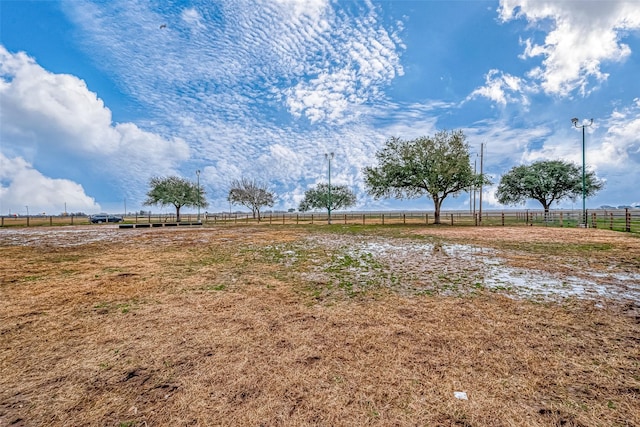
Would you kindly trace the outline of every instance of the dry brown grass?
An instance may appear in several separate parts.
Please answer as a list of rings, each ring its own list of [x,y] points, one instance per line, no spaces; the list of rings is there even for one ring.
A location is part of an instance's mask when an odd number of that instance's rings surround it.
[[[330,260],[330,249],[299,250],[316,236],[326,239],[329,228],[285,227],[125,230],[103,227],[69,230],[0,230],[0,425],[93,425],[97,426],[214,425],[280,426],[314,425],[539,426],[640,426],[640,327],[634,303],[570,300],[543,303],[512,299],[488,290],[458,297],[401,294],[384,286],[349,296],[337,292],[320,298],[312,291],[327,281],[309,284],[306,274]],[[345,230],[353,235],[378,234],[389,237],[418,235],[482,243],[513,253],[514,263],[529,247],[546,270],[584,264],[582,250],[595,243],[607,245],[605,250],[590,252],[590,263],[596,270],[616,261],[616,268],[638,275],[638,238],[597,230],[570,230],[537,228],[491,229],[491,236],[476,228],[400,228],[390,231]],[[534,253],[552,243],[568,250],[541,258]],[[280,255],[295,246],[298,257],[292,261]],[[454,391],[467,391],[469,400],[454,399]]]

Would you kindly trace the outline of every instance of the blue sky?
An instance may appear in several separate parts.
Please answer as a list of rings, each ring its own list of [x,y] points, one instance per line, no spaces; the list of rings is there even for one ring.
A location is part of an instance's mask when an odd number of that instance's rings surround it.
[[[142,205],[150,177],[177,175],[196,181],[196,170],[201,170],[200,183],[207,192],[210,212],[229,210],[227,196],[230,181],[244,176],[265,182],[278,195],[277,209],[296,208],[306,189],[327,180],[325,153],[334,152],[331,183],[349,185],[358,195],[358,209],[433,209],[431,200],[370,199],[364,190],[362,168],[374,164],[375,153],[390,136],[409,139],[447,129],[463,129],[476,159],[481,143],[485,143],[484,169],[496,184],[484,189],[484,209],[502,209],[495,199],[495,186],[511,167],[543,159],[564,159],[582,165],[582,133],[571,126],[571,117],[595,120],[586,133],[587,167],[607,182],[604,190],[587,201],[587,206],[640,204],[640,7],[639,1],[566,1],[558,0],[446,1],[212,0],[204,1],[0,1],[0,7],[0,213],[64,212],[121,212],[148,209]],[[469,209],[469,194],[445,200],[443,209]],[[557,207],[574,207],[569,200]],[[536,201],[526,207],[540,208]]]

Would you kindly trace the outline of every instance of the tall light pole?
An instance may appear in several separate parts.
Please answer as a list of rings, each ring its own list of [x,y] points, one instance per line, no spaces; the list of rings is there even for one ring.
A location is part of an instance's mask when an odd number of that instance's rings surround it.
[[[479,218],[478,222],[481,223],[482,221],[482,202],[483,184],[484,180],[483,179],[483,167],[484,147],[484,143],[481,143],[480,158],[480,173],[482,180],[480,184],[479,203]]]
[[[581,226],[587,227],[586,200],[586,187],[585,156],[585,128],[591,126],[593,123],[593,118],[591,118],[588,124],[578,125],[579,119],[577,118],[572,118],[571,121],[575,128],[582,129],[582,222]]]
[[[197,216],[197,220],[199,223],[200,219],[200,189],[199,182],[200,170],[196,170],[197,180],[197,207],[198,211]]]
[[[331,224],[331,208],[332,204],[331,203],[331,161],[334,157],[334,152],[328,153],[330,154],[325,153],[325,157],[328,161],[328,224]]]

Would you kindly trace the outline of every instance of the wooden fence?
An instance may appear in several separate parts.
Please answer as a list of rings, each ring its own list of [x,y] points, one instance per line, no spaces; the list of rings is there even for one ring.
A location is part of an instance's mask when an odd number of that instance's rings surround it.
[[[574,210],[552,210],[546,214],[541,210],[507,210],[503,211],[485,210],[481,216],[465,211],[441,211],[440,224],[459,226],[503,226],[526,225],[564,227],[585,227],[581,218],[583,212]],[[265,213],[260,219],[254,218],[251,213],[202,213],[198,219],[206,226],[251,224],[270,225],[286,224],[309,225],[327,225],[329,219],[326,212],[305,213]],[[432,225],[435,219],[433,211],[421,212],[399,212],[381,211],[379,212],[334,212],[331,216],[331,224],[356,225],[396,225],[400,224],[415,225]],[[587,210],[587,227],[640,233],[640,209],[618,209],[616,210]],[[44,226],[87,225],[91,224],[87,216],[20,216],[18,217],[0,217],[0,227],[27,226]],[[124,216],[124,223],[131,224],[176,223],[176,216],[169,214],[148,214]],[[197,214],[183,214],[180,219],[185,222],[198,222]]]

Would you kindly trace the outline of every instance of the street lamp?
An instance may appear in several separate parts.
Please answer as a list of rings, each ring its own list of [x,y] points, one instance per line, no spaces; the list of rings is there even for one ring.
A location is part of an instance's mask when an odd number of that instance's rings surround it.
[[[581,226],[587,228],[586,199],[586,184],[585,161],[585,128],[591,126],[593,123],[593,118],[591,118],[588,124],[578,125],[579,119],[577,118],[572,118],[571,121],[574,126],[579,129],[582,129],[582,222]]]
[[[330,154],[325,153],[325,157],[328,161],[328,224],[331,224],[331,208],[332,204],[331,203],[331,161],[334,157],[334,152],[328,153]]]
[[[197,180],[197,207],[198,211],[197,216],[197,221],[200,222],[200,189],[199,182],[200,170],[196,170]]]

